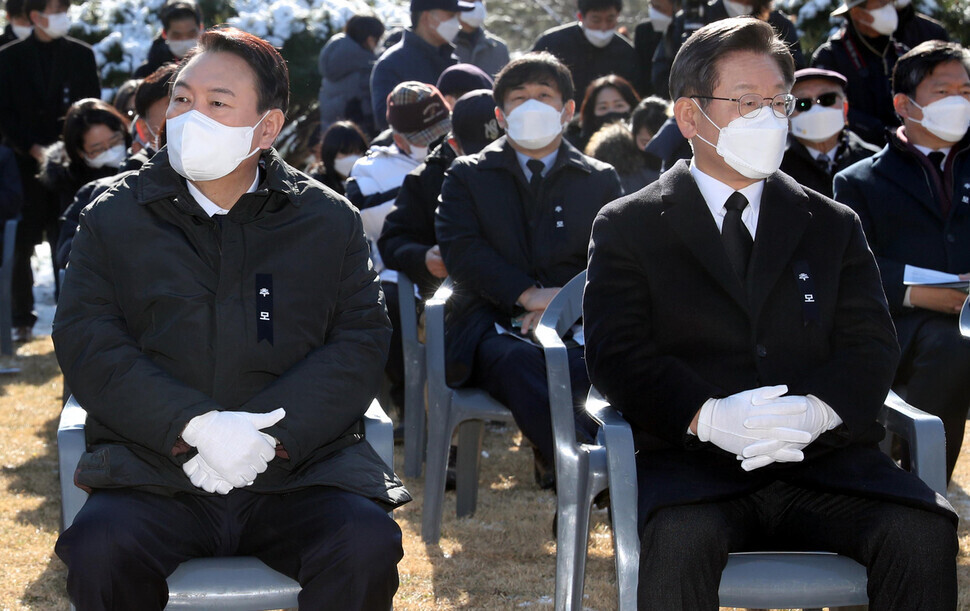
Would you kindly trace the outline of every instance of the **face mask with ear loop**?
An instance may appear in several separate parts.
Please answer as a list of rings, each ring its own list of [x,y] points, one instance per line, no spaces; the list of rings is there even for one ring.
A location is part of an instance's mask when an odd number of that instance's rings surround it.
[[[738,117],[722,128],[712,121],[696,101],[692,100],[703,115],[719,132],[717,144],[713,144],[697,134],[697,138],[711,146],[724,159],[725,163],[745,177],[756,180],[767,178],[779,169],[784,155],[788,131],[788,119],[778,117],[771,109],[762,107],[757,116],[753,118]]]
[[[923,120],[918,120],[911,118],[909,120],[924,127],[928,131],[942,140],[951,143],[959,142],[964,136],[970,126],[970,102],[962,96],[949,96],[935,101],[925,106],[921,106],[910,98],[912,103],[923,111]]]
[[[205,115],[197,110],[192,110],[166,121],[166,128],[169,159],[172,168],[179,174],[189,180],[196,181],[206,181],[220,179],[233,171],[245,160],[262,150],[257,146],[251,150],[253,134],[257,126],[269,115],[268,110],[253,127],[234,127],[225,125]]]

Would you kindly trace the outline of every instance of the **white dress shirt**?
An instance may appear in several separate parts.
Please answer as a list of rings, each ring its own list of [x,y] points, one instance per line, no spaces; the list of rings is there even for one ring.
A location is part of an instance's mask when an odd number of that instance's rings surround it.
[[[216,215],[224,215],[228,214],[229,210],[221,207],[205,196],[199,189],[195,187],[191,181],[185,180],[189,193],[202,208],[210,218]],[[247,193],[252,193],[256,191],[259,183],[259,170],[257,169],[255,178],[252,184],[247,191]]]
[[[719,231],[722,230],[724,218],[727,211],[724,205],[735,189],[699,170],[692,160],[690,164],[690,171],[714,219]],[[755,238],[760,212],[761,199],[764,187],[764,180],[760,180],[738,191],[748,200],[748,204],[741,213],[741,219],[751,235],[752,239]]]

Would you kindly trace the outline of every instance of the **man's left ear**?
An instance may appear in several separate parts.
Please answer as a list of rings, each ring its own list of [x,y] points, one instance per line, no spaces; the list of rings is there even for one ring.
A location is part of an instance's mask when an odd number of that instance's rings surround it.
[[[905,93],[898,93],[893,96],[893,104],[896,114],[903,119],[912,119],[912,114],[910,110],[910,99]]]
[[[259,137],[257,145],[262,149],[267,149],[271,148],[282,129],[285,122],[285,114],[279,109],[271,109],[258,128]]]
[[[569,100],[564,107],[564,111],[563,115],[564,123],[570,123],[574,116],[576,108],[576,104],[575,100]]]

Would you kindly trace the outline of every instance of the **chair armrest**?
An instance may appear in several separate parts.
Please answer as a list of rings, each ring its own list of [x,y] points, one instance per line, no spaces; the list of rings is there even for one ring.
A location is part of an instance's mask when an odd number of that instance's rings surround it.
[[[446,305],[453,292],[453,282],[449,277],[425,303],[425,354],[429,396],[439,396],[447,391],[445,363],[445,333],[444,322]]]
[[[888,431],[906,440],[909,446],[912,472],[918,476],[932,489],[945,497],[946,493],[946,461],[945,454],[946,442],[943,424],[939,418],[908,404],[891,389],[877,419],[883,424]]]
[[[85,502],[88,494],[74,484],[74,474],[81,456],[86,450],[84,428],[87,414],[71,395],[61,412],[57,435],[59,474],[61,493],[61,506],[62,530],[67,528],[73,522],[74,518]]]
[[[374,399],[364,415],[365,438],[391,470],[393,470],[393,425],[391,419],[386,415],[377,399]]]

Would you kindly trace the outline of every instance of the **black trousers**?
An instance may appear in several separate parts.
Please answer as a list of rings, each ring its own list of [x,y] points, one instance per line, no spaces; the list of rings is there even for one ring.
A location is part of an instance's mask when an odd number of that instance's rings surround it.
[[[779,481],[750,495],[719,502],[669,507],[658,510],[648,520],[642,533],[638,591],[638,608],[644,610],[717,610],[720,578],[730,552],[781,550],[830,551],[849,556],[867,567],[869,610],[955,610],[957,598],[956,559],[958,546],[954,522],[942,515],[889,502],[802,489]]]
[[[939,417],[944,424],[946,443],[947,481],[949,481],[960,453],[970,402],[970,340],[960,336],[956,316],[938,315],[924,322],[918,329],[897,370],[896,383],[907,385],[905,400],[918,408]]]
[[[24,204],[21,220],[18,225],[13,261],[11,301],[12,315],[12,326],[17,327],[25,326],[32,327],[37,318],[34,312],[33,277],[31,266],[31,257],[34,251],[34,247],[46,238],[54,250],[59,234],[59,206],[56,195],[41,185],[36,177],[37,163],[32,157],[16,155],[17,162],[24,191]]]
[[[310,487],[295,492],[273,495],[236,490],[223,497],[184,494],[168,497],[130,489],[104,490],[92,494],[70,527],[58,539],[55,551],[68,567],[68,594],[79,611],[108,609],[127,610],[163,609],[168,599],[166,579],[182,561],[197,557],[237,555],[257,556],[272,568],[297,580],[303,588],[299,598],[300,609],[389,609],[398,585],[397,563],[403,556],[400,527],[374,502],[358,495],[331,487]]]
[[[497,400],[510,409],[517,424],[527,439],[533,443],[548,465],[554,465],[554,448],[544,354],[540,348],[514,338],[490,330],[477,347],[471,385],[485,390]],[[580,440],[591,441],[595,435],[596,425],[585,413],[584,406],[590,383],[586,369],[583,347],[568,349],[569,365],[577,433]]]

